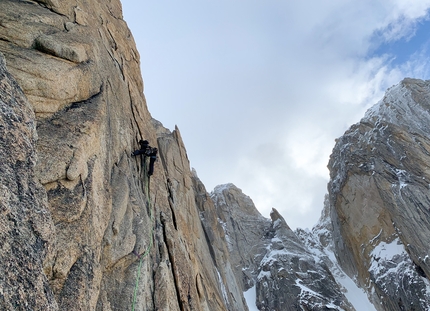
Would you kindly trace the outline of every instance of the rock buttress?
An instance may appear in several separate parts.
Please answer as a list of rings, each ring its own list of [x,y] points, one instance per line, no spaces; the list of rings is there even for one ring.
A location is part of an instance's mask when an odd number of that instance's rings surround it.
[[[430,81],[406,79],[399,84],[388,90],[382,100],[367,112],[365,117],[357,124],[352,126],[337,142],[330,159],[329,166],[331,178],[329,185],[329,195],[331,216],[334,230],[333,234],[337,257],[344,270],[352,277],[356,277],[358,282],[363,288],[367,288],[371,299],[378,310],[428,310],[430,306],[430,273],[428,255],[430,216],[429,208],[430,204],[429,186],[430,174]]]

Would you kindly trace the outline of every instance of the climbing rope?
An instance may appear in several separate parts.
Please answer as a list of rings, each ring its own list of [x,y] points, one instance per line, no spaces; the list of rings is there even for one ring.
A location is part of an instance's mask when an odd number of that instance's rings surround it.
[[[132,307],[132,311],[136,310],[135,309],[135,306],[137,293],[141,272],[141,268],[143,263],[143,259],[148,255],[153,245],[153,235],[154,227],[155,226],[151,225],[150,239],[150,243],[144,253],[140,255],[136,253],[133,251],[134,254],[140,259],[137,272],[135,285],[133,297]],[[153,217],[151,203],[149,190],[150,188],[150,178],[147,174],[146,162],[146,156],[143,156],[144,162],[144,176],[147,177],[146,188],[147,205],[149,208],[151,224],[152,224],[154,220]]]

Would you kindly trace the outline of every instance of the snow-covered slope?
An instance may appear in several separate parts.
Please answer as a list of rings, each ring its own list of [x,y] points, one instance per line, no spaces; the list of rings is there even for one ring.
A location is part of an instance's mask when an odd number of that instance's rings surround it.
[[[329,268],[326,261],[317,256],[298,237],[288,226],[283,218],[276,210],[272,210],[271,216],[272,220],[272,227],[268,234],[271,238],[271,243],[267,246],[268,251],[260,264],[260,272],[257,278],[257,307],[262,310],[354,310],[344,295],[342,289],[336,281]]]
[[[248,196],[244,195],[241,190],[231,184],[217,187],[211,195],[217,209],[220,224],[225,232],[225,238],[230,250],[230,257],[233,261],[231,265],[240,268],[236,275],[242,282],[246,300],[249,310],[355,310],[343,294],[343,289],[336,281],[325,261],[319,259],[289,227],[280,214],[274,209],[271,214],[271,221],[261,216]]]

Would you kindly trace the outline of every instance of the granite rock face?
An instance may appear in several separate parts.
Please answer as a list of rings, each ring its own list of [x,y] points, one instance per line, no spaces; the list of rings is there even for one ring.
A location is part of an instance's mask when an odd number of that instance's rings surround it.
[[[46,276],[43,272],[43,262],[47,252],[52,245],[51,236],[56,234],[52,219],[47,208],[46,195],[35,177],[34,170],[36,163],[36,154],[35,143],[37,136],[33,110],[16,82],[6,70],[4,57],[0,53],[0,200],[0,310],[59,310]]]
[[[260,214],[250,197],[246,195],[238,188],[234,184],[218,185],[210,195],[216,207],[219,222],[222,226],[237,280],[240,280],[241,290],[245,291],[254,286],[259,264],[266,252],[266,248],[270,241],[266,235],[270,228],[271,222]]]
[[[430,195],[429,191],[430,169],[430,82],[405,78],[401,83],[389,89],[382,100],[366,113],[365,117],[357,124],[352,126],[337,142],[329,163],[331,178],[329,185],[329,199],[336,255],[342,267],[350,276],[354,276],[363,288],[367,288],[371,299],[378,310],[428,310],[430,306],[430,294],[428,248],[430,244]]]
[[[44,270],[60,310],[120,310],[132,305],[132,296],[138,263],[136,254],[149,246],[151,223],[146,206],[148,194],[145,189],[141,163],[130,155],[140,136],[156,142],[142,92],[142,82],[140,77],[138,55],[131,35],[121,15],[120,3],[116,1],[73,1],[61,2],[9,1],[0,1],[0,12],[2,23],[0,30],[0,50],[5,56],[8,68],[24,91],[35,112],[37,119],[37,164],[34,169],[37,178],[44,187],[48,200],[48,206],[55,228],[55,238],[44,262]],[[152,295],[148,293],[144,300],[152,299]]]
[[[4,54],[8,69],[16,80],[9,93],[5,93],[1,109],[6,115],[8,133],[2,130],[2,151],[11,162],[4,163],[5,170],[12,172],[2,179],[2,222],[10,218],[1,237],[4,247],[11,250],[1,256],[30,252],[31,262],[14,262],[16,270],[10,269],[6,260],[0,263],[0,271],[8,271],[0,284],[2,304],[12,310],[27,310],[25,302],[41,305],[41,310],[94,310],[214,310],[245,309],[241,292],[237,288],[232,272],[222,264],[224,255],[228,259],[228,252],[221,246],[219,252],[212,252],[205,235],[217,237],[216,226],[204,227],[199,217],[201,213],[194,184],[194,178],[179,131],[169,132],[153,120],[146,107],[138,55],[132,36],[123,19],[120,1],[75,0],[71,1],[24,1],[0,0],[0,52]],[[148,158],[131,156],[141,138],[159,149],[159,159],[155,164],[155,174],[149,179],[147,175]],[[28,100],[12,113],[9,102],[23,102],[18,83]],[[33,196],[20,207],[9,206],[9,202],[20,200],[18,193],[27,201],[27,192]],[[21,274],[24,280],[13,281],[19,272],[31,263],[30,272]],[[19,290],[28,284],[39,285],[32,293]],[[27,295],[33,295],[33,302],[26,302]]]
[[[157,254],[162,268],[166,261],[173,274],[173,285],[170,290],[161,284],[156,284],[156,295],[160,300],[167,299],[172,299],[172,291],[177,293],[180,310],[245,310],[242,294],[239,290],[229,264],[229,255],[222,238],[220,229],[215,220],[215,210],[203,185],[194,172],[191,171],[184,144],[177,128],[172,132],[166,129],[157,121],[153,120],[153,124],[157,131],[160,154],[160,163],[166,175],[166,184],[159,183],[156,187],[163,186],[167,188],[155,190],[159,193],[155,198],[161,211],[159,221],[156,225],[156,243],[158,247]],[[162,273],[158,278],[156,273],[156,279],[163,283],[168,281]],[[167,310],[160,306],[160,310]]]

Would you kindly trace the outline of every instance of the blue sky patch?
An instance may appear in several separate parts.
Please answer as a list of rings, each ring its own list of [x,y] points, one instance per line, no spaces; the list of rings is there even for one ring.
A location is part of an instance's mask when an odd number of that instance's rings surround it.
[[[382,33],[376,33],[373,40],[377,46],[375,50],[370,55],[371,57],[376,56],[388,55],[392,57],[392,65],[399,65],[408,61],[414,53],[418,53],[426,49],[430,42],[430,18],[426,18],[416,23],[411,31],[400,38],[396,40],[392,40],[388,41],[384,39]]]

